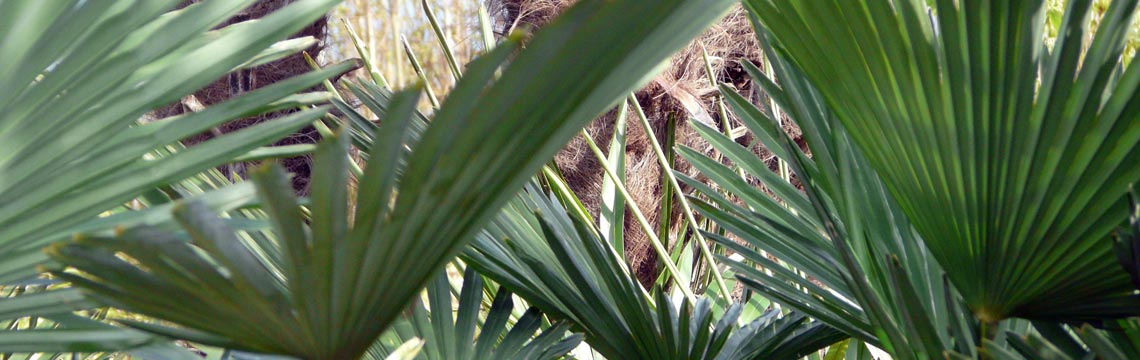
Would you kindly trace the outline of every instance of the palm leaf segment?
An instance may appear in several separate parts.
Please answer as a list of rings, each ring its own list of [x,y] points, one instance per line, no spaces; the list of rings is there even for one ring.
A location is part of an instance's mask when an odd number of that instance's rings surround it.
[[[702,298],[695,303],[683,300],[679,305],[659,291],[653,298],[630,276],[613,248],[599,236],[598,230],[570,217],[562,208],[533,186],[508,205],[465,254],[469,264],[554,317],[570,319],[585,331],[587,344],[608,358],[701,359],[798,358],[844,338],[842,333],[795,313],[781,318],[778,310],[770,310],[741,328],[737,323],[744,305],[734,304],[721,313],[713,312],[710,298]]]
[[[407,350],[407,344],[420,342],[414,359],[498,359],[502,358],[543,359],[559,358],[575,348],[581,341],[581,335],[564,336],[570,324],[561,321],[553,326],[542,326],[542,313],[536,308],[529,308],[500,340],[501,332],[506,329],[513,311],[513,295],[501,286],[493,299],[485,321],[479,322],[478,315],[483,306],[482,298],[484,286],[481,275],[468,268],[463,277],[464,281],[458,304],[459,312],[453,320],[450,311],[431,311],[421,304],[414,305],[411,316],[398,321],[368,350],[367,357],[374,359],[387,359]],[[377,136],[382,130],[356,110],[341,101],[333,101],[353,125],[351,129],[353,144],[362,149],[371,149],[377,142]],[[385,113],[393,104],[394,94],[374,83],[361,82],[349,85],[349,90],[375,113]],[[431,308],[450,308],[452,294],[446,275],[441,274],[428,285],[427,295]],[[407,129],[410,139],[418,139],[428,124],[428,117],[416,110]],[[541,326],[543,333],[536,338],[530,339]],[[477,326],[478,336],[474,335]]]
[[[534,36],[532,42],[503,69],[499,66],[519,49],[517,38],[469,65],[466,75],[418,139],[411,135],[415,98],[409,92],[394,98],[383,119],[386,128],[369,151],[369,164],[359,182],[358,205],[350,223],[347,206],[347,134],[323,143],[317,155],[317,171],[313,181],[311,215],[307,226],[279,171],[269,166],[255,176],[264,209],[269,213],[282,255],[279,264],[261,260],[205,209],[189,203],[175,211],[192,242],[178,241],[179,237],[145,228],[129,230],[115,238],[89,238],[54,248],[51,256],[83,273],[54,272],[92,291],[101,301],[179,324],[180,329],[137,323],[132,325],[165,334],[242,349],[287,354],[310,359],[353,358],[362,353],[420,289],[556,150],[586,123],[641,83],[652,68],[718,17],[734,2],[729,0],[655,1],[583,1]],[[251,325],[228,327],[237,319]],[[196,293],[206,287],[213,297]],[[576,60],[582,57],[596,60],[590,63]]]
[[[1086,22],[1092,0],[1070,1],[1055,44],[1051,50],[1041,42],[1045,1],[938,0],[929,12],[924,1],[867,2],[833,1],[751,1],[745,2],[779,42],[779,46],[819,89],[925,242],[978,318],[992,322],[1008,317],[1076,320],[1135,315],[1140,307],[1130,297],[1133,287],[1114,259],[1109,235],[1129,214],[1124,196],[1129,185],[1140,179],[1140,113],[1134,110],[1140,103],[1140,62],[1123,65],[1120,52],[1138,1],[1113,1],[1089,45],[1081,40],[1091,35]]]

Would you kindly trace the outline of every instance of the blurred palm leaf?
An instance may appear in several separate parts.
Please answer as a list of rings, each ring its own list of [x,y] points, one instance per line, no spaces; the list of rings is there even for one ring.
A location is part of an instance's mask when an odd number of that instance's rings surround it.
[[[392,326],[368,352],[373,359],[383,359],[392,354],[402,345],[412,339],[423,339],[422,349],[417,359],[441,360],[542,359],[560,359],[581,343],[581,335],[565,336],[571,324],[562,322],[552,325],[543,325],[542,312],[532,307],[512,324],[508,324],[514,307],[511,293],[501,287],[493,298],[484,320],[480,321],[483,304],[484,287],[481,276],[469,268],[463,275],[463,284],[458,296],[458,309],[453,317],[452,290],[446,272],[440,274],[429,285],[427,291],[427,302],[432,307],[430,311],[422,304],[415,305],[410,318],[398,322]],[[541,334],[535,337],[535,332],[541,329]]]
[[[988,323],[1011,317],[1045,320],[1088,320],[1135,315],[1140,307],[1127,276],[1113,260],[1111,232],[1127,218],[1127,186],[1140,178],[1140,114],[1132,109],[1140,104],[1140,62],[1124,67],[1120,52],[1138,1],[1113,1],[1088,45],[1081,41],[1091,34],[1085,20],[1093,1],[1070,1],[1052,50],[1042,43],[1045,1],[996,2],[976,0],[934,1],[932,10],[921,0],[882,2],[749,0],[744,3],[774,36],[780,49],[811,80],[910,221],[975,316]]]
[[[714,359],[769,358],[788,359],[801,357],[842,339],[844,335],[817,322],[809,322],[803,315],[793,314],[781,317],[778,310],[770,309],[741,328],[736,323],[745,305],[735,303],[719,315],[712,312],[712,299],[702,298],[695,303],[683,300],[678,304],[659,291],[652,298],[630,274],[612,246],[600,236],[599,230],[569,216],[562,208],[534,187],[530,187],[507,206],[465,254],[469,264],[552,316],[571,320],[585,331],[587,343],[605,357],[615,359],[651,358],[656,359]]]
[[[80,358],[93,359],[107,358],[112,356],[105,351],[112,349],[131,349],[118,356],[129,356],[146,359],[194,360],[200,358],[192,352],[171,342],[157,341],[153,335],[134,329],[110,328],[107,324],[84,316],[67,313],[57,313],[34,319],[38,327],[16,331],[7,331],[0,341],[5,351],[11,351],[3,355],[8,359],[76,359]]]
[[[335,1],[303,0],[261,21],[237,24],[211,33],[207,31],[251,1],[206,1],[163,16],[177,1],[88,2],[84,1],[6,2],[4,12],[31,22],[20,30],[20,39],[7,42],[0,80],[9,90],[0,95],[0,166],[6,175],[0,180],[0,200],[6,205],[0,215],[0,249],[11,255],[29,253],[69,232],[68,228],[159,184],[170,183],[226,161],[291,132],[322,114],[319,110],[304,111],[160,160],[144,159],[148,152],[228,121],[250,115],[293,108],[326,100],[324,95],[291,95],[352,67],[345,64],[277,84],[197,113],[131,127],[147,111],[174,102],[257,56],[259,52],[323,14]],[[4,267],[0,279],[11,280],[31,275],[34,269]],[[21,26],[13,21],[4,21],[0,25]],[[273,48],[274,56],[284,56]]]
[[[262,20],[210,30],[254,1],[205,1],[168,13],[180,1],[68,1],[7,1],[0,4],[0,53],[0,88],[0,179],[0,252],[0,283],[26,288],[37,283],[37,266],[48,259],[39,249],[82,228],[92,230],[115,226],[110,219],[94,220],[96,216],[161,185],[165,185],[226,162],[289,133],[320,116],[322,109],[305,110],[170,156],[156,156],[154,151],[219,124],[251,115],[300,108],[328,100],[325,94],[292,95],[352,67],[349,63],[284,81],[197,113],[140,124],[136,122],[149,111],[179,100],[231,70],[280,58],[309,46],[316,39],[304,38],[278,42],[324,14],[336,0],[302,0]],[[153,337],[131,329],[117,329],[95,322],[79,323],[70,311],[92,307],[88,301],[59,301],[74,292],[52,290],[45,293],[0,300],[6,310],[4,318],[12,329],[33,328],[32,332],[0,331],[0,351],[96,351],[129,348],[153,342]],[[135,221],[148,221],[142,217],[131,217]],[[164,352],[166,358],[179,354]]]
[[[348,215],[347,129],[320,145],[311,191],[311,215],[306,223],[279,170],[269,166],[255,175],[264,210],[269,214],[282,256],[277,263],[255,256],[250,248],[234,239],[233,230],[200,206],[192,203],[176,206],[175,213],[192,240],[189,244],[178,236],[144,227],[128,230],[116,238],[90,237],[52,249],[54,258],[83,272],[54,272],[90,290],[100,301],[182,325],[176,328],[138,322],[130,325],[176,337],[240,349],[293,355],[309,359],[354,358],[363,353],[419,290],[555,151],[585,124],[647,78],[653,67],[722,14],[733,1],[721,0],[640,2],[582,1],[541,31],[505,68],[500,65],[520,48],[516,38],[470,64],[465,76],[419,137],[413,130],[415,96],[406,92],[372,109],[384,123],[368,153],[368,165],[358,183],[356,209]],[[576,60],[583,56],[594,60],[590,64]],[[127,254],[131,262],[114,254]]]
[[[196,359],[200,357],[184,347],[156,339],[154,335],[133,329],[113,327],[101,321],[108,317],[108,311],[102,310],[89,311],[81,316],[70,311],[95,308],[98,304],[83,297],[77,288],[64,289],[57,286],[60,280],[40,279],[15,287],[7,287],[2,295],[11,299],[0,300],[4,313],[0,318],[14,318],[0,322],[0,326],[21,331],[0,332],[0,350],[13,353],[11,359],[57,358],[61,359],[73,357],[66,352],[84,352],[84,358],[103,358],[108,350],[125,349],[125,355],[145,359]],[[253,204],[256,196],[252,183],[230,184],[217,169],[211,168],[206,172],[144,195],[145,209],[131,210],[125,206],[109,215],[90,220],[74,227],[74,231],[93,232],[110,235],[116,226],[152,225],[158,228],[177,228],[177,224],[171,215],[171,197],[191,199],[202,203],[214,211],[228,212],[235,211],[227,221],[248,229],[262,226],[252,219],[239,216],[248,210],[237,209]],[[41,316],[15,318],[26,314],[31,311]],[[167,149],[179,147],[176,143]]]

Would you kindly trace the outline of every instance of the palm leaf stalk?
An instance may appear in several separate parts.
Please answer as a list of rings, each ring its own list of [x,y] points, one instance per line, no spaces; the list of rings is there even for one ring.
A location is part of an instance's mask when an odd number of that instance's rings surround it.
[[[662,262],[668,276],[679,284],[676,289],[690,301],[695,301],[695,296],[691,282],[691,271],[683,271],[678,267],[666,248],[666,244],[658,237],[644,214],[636,204],[632,202],[632,197],[616,172],[591,136],[583,130],[581,134],[590,148],[602,165],[603,171],[607,178],[622,197],[631,203],[629,208],[643,231],[649,239],[650,244]]]
[[[635,96],[631,94],[628,99],[633,105],[643,131],[647,132],[650,144],[660,166],[664,169],[663,174],[669,188],[680,192],[680,186],[676,176],[673,172],[669,159],[653,132],[652,127],[644,111]],[[707,240],[700,231],[694,231],[694,238],[701,257],[710,270],[715,284],[721,294],[726,297],[731,293],[727,287],[720,271],[715,261]],[[680,195],[678,199],[687,225],[690,229],[700,229],[692,208],[686,196]],[[726,120],[725,129],[730,128],[727,115],[724,111],[722,102],[718,100],[718,107],[722,110],[721,118]]]

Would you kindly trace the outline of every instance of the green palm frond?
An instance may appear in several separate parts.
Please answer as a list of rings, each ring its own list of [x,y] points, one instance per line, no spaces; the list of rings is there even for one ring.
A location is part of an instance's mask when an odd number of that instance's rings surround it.
[[[325,95],[291,95],[350,68],[349,63],[280,83],[200,112],[132,127],[144,113],[177,100],[259,55],[260,51],[323,14],[335,1],[305,0],[255,23],[244,23],[210,33],[209,29],[250,2],[208,1],[162,16],[177,1],[134,1],[112,2],[58,1],[45,5],[20,5],[9,1],[5,6],[31,6],[39,9],[5,9],[5,14],[17,14],[43,23],[20,29],[21,38],[37,40],[29,44],[5,43],[16,48],[6,52],[0,83],[8,89],[0,98],[0,135],[3,139],[0,167],[6,175],[0,182],[0,201],[6,204],[0,215],[0,247],[7,253],[30,252],[68,232],[68,227],[130,199],[158,184],[170,183],[236,157],[288,133],[320,116],[321,111],[304,111],[250,130],[219,138],[214,142],[155,162],[143,158],[148,152],[228,121],[250,115],[293,108],[327,100]],[[9,280],[30,275],[33,269],[4,274],[1,278]]]
[[[269,166],[254,174],[263,209],[268,213],[280,259],[255,255],[264,246],[237,241],[233,230],[202,206],[185,202],[173,210],[189,237],[145,227],[130,229],[113,238],[94,236],[52,248],[52,257],[79,270],[53,272],[89,290],[99,301],[171,322],[179,327],[127,321],[130,325],[158,333],[236,349],[291,355],[309,359],[356,358],[390,325],[433,274],[443,267],[553,153],[587,122],[644,81],[655,66],[719,16],[733,3],[729,0],[660,1],[582,1],[537,34],[522,51],[516,37],[468,65],[465,76],[420,135],[414,131],[419,119],[414,110],[417,89],[391,96],[391,102],[371,98],[384,127],[376,129],[365,169],[357,184],[354,211],[349,215],[347,126],[317,149],[308,218],[303,216],[279,169]],[[590,63],[576,61],[580,55],[595,60]]]
[[[63,0],[58,1],[0,1],[0,52],[4,52],[0,65],[0,115],[0,204],[0,252],[0,282],[10,289],[37,289],[37,295],[0,299],[6,311],[3,321],[8,331],[0,332],[0,351],[100,351],[130,348],[155,342],[153,335],[80,320],[71,312],[95,306],[87,301],[58,301],[74,293],[38,278],[37,267],[49,259],[40,249],[77,231],[107,229],[116,225],[113,221],[161,222],[163,216],[113,216],[102,220],[96,217],[154,189],[224,163],[290,133],[320,116],[324,109],[310,109],[167,156],[156,156],[163,148],[209,128],[244,117],[281,110],[303,109],[328,100],[326,93],[294,95],[352,67],[347,63],[278,83],[193,114],[139,123],[145,113],[190,95],[227,72],[278,59],[308,47],[317,39],[305,38],[281,41],[326,13],[337,0],[302,0],[259,21],[213,29],[254,1],[206,0],[173,12],[178,0],[97,1]],[[186,353],[161,352],[170,359]],[[151,345],[146,349],[155,350],[165,345]]]
[[[543,359],[559,359],[578,346],[581,341],[581,335],[566,336],[571,324],[564,322],[544,325],[543,315],[537,308],[530,308],[520,317],[511,322],[514,301],[510,292],[501,287],[493,298],[484,320],[480,320],[480,313],[483,308],[484,285],[480,275],[469,268],[464,272],[462,288],[457,296],[458,303],[452,301],[452,289],[445,271],[428,285],[426,304],[435,310],[430,310],[422,303],[414,306],[410,317],[393,325],[368,352],[373,359],[384,359],[394,353],[402,344],[414,339],[422,339],[424,343],[416,359],[440,360]],[[459,309],[453,310],[456,303]],[[542,334],[535,336],[540,329]]]
[[[1136,315],[1140,302],[1132,295],[1135,288],[1115,260],[1110,235],[1128,216],[1126,192],[1140,178],[1140,114],[1133,109],[1140,104],[1140,63],[1123,64],[1122,48],[1137,6],[1136,0],[1113,1],[1093,35],[1086,22],[1092,0],[1070,0],[1052,50],[1042,44],[1045,1],[904,1],[886,2],[749,0],[744,3],[774,36],[780,50],[811,80],[891,195],[976,317],[988,323],[1012,317],[1042,320],[1085,320]]]
[[[608,358],[702,359],[777,358],[797,358],[841,340],[844,335],[817,322],[810,322],[802,315],[793,314],[781,317],[778,310],[770,309],[741,328],[736,322],[744,309],[744,304],[734,304],[721,313],[714,313],[711,298],[701,298],[695,303],[683,299],[678,303],[659,290],[654,297],[648,294],[628,272],[613,247],[599,235],[599,230],[567,214],[564,209],[533,186],[510,203],[464,255],[470,265],[554,317],[569,319],[585,331],[586,341],[592,348]]]
[[[200,357],[187,349],[136,329],[113,327],[102,321],[110,318],[106,310],[88,310],[101,305],[82,296],[77,288],[58,288],[59,280],[39,279],[20,286],[6,288],[0,295],[8,299],[0,300],[0,319],[13,319],[0,321],[0,326],[20,331],[0,332],[0,349],[9,353],[11,359],[70,358],[69,352],[84,352],[83,358],[103,358],[108,350],[123,349],[123,355],[144,359],[194,360]],[[177,229],[177,224],[171,215],[172,199],[184,198],[199,202],[214,211],[233,213],[225,221],[244,230],[257,230],[267,227],[263,220],[243,216],[254,210],[242,209],[255,203],[256,193],[252,183],[231,184],[217,169],[211,168],[205,172],[179,182],[154,193],[148,193],[139,201],[148,204],[142,210],[117,210],[112,214],[87,221],[74,227],[74,231],[95,233],[111,236],[116,227],[148,225],[163,229]],[[30,312],[41,315],[29,318],[23,317]],[[73,310],[87,310],[74,315]],[[260,233],[248,233],[255,238]]]

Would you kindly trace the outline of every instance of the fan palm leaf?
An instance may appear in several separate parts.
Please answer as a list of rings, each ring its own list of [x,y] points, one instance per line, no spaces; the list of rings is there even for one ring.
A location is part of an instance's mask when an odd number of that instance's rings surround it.
[[[1127,218],[1127,187],[1140,179],[1140,114],[1132,109],[1140,104],[1140,65],[1122,60],[1123,40],[1136,11],[1137,1],[1113,1],[1094,35],[1085,22],[1092,0],[1070,0],[1055,45],[1048,49],[1042,41],[1045,1],[935,1],[929,10],[924,0],[884,2],[746,0],[745,4],[773,34],[780,50],[810,79],[860,149],[975,316],[987,323],[1011,317],[1045,320],[1085,320],[1136,315],[1140,304],[1132,294],[1135,289],[1114,258],[1110,233]]]
[[[679,152],[710,180],[732,196],[727,196],[698,180],[685,178],[706,200],[694,200],[699,210],[736,238],[714,233],[707,234],[738,255],[727,259],[743,283],[782,304],[812,316],[865,342],[881,347],[900,359],[946,356],[976,357],[980,337],[991,337],[1002,344],[1006,330],[1024,334],[1028,324],[1012,320],[995,328],[984,328],[967,310],[955,288],[945,280],[944,272],[843,126],[807,77],[771,47],[768,30],[758,24],[756,30],[773,74],[765,74],[748,62],[741,64],[781,111],[763,111],[725,85],[720,89],[727,102],[745,126],[769,151],[788,164],[802,190],[770,169],[765,159],[715,129],[697,126],[697,131],[731,162],[728,166],[693,149],[681,148]],[[810,158],[768,114],[783,113],[798,125],[811,152]],[[752,179],[764,185],[763,189],[753,186]],[[737,166],[746,177],[730,168]]]

